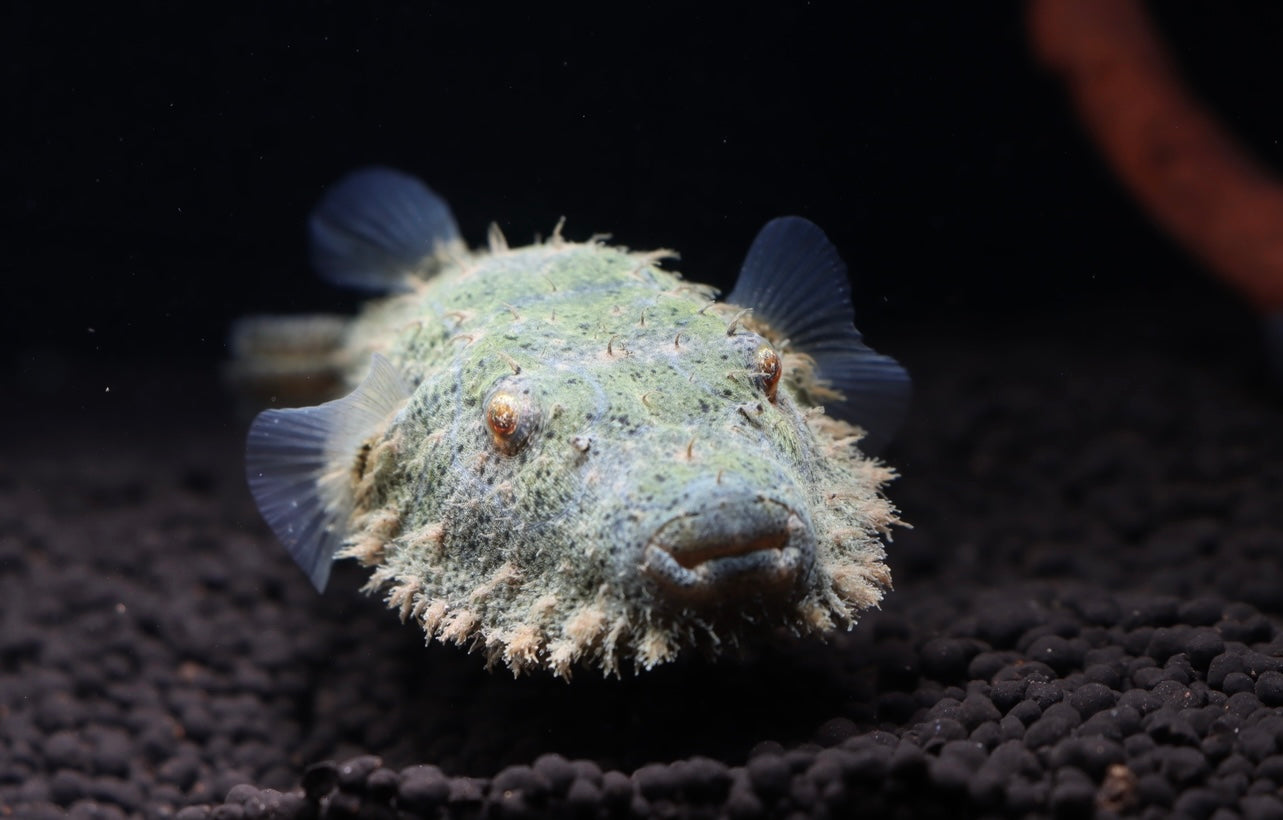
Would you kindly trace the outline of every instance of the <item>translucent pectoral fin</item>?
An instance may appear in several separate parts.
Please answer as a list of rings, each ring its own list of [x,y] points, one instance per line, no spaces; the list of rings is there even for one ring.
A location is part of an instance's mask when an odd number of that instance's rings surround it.
[[[267,410],[257,416],[250,427],[246,448],[248,485],[263,517],[318,590],[325,588],[334,558],[346,534],[344,528],[352,506],[351,490],[342,473],[344,461],[354,459],[360,447],[407,399],[410,391],[389,361],[375,354],[369,375],[354,391],[345,397],[313,407]]]
[[[823,402],[828,414],[866,429],[861,448],[875,454],[891,440],[902,421],[911,392],[908,374],[894,359],[877,353],[865,344],[861,333],[856,329],[845,265],[821,229],[804,218],[792,216],[773,219],[758,233],[743,264],[736,284],[725,302],[750,309],[795,350],[809,355],[816,363],[815,375],[840,396]]]
[[[439,247],[458,241],[460,234],[447,203],[415,177],[389,168],[371,167],[350,173],[332,187],[313,210],[308,222],[310,254],[313,265],[323,278],[338,285],[370,291],[385,292],[404,288],[408,276],[420,269]]]

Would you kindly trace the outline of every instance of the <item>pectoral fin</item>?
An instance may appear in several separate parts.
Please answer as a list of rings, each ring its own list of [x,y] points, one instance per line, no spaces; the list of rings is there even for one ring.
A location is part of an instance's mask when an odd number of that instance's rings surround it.
[[[447,203],[416,178],[395,169],[372,167],[352,172],[333,185],[311,213],[308,224],[311,262],[322,277],[335,284],[369,291],[384,292],[404,289],[409,276],[421,271],[440,248],[459,241],[460,234]]]
[[[352,507],[351,489],[341,465],[354,458],[361,446],[400,408],[411,392],[387,359],[375,354],[369,376],[347,396],[312,407],[267,410],[257,416],[250,427],[247,443],[247,476],[251,492],[264,519],[320,592],[325,588],[335,556],[345,536],[344,528]]]
[[[771,220],[757,235],[744,262],[737,282],[725,302],[753,309],[753,315],[768,324],[779,337],[788,339],[790,349],[809,355],[816,362],[816,376],[839,396],[823,403],[828,414],[863,428],[867,433],[860,446],[868,453],[877,453],[891,440],[903,419],[912,390],[907,372],[893,359],[871,350],[856,327],[845,265],[821,229],[804,218],[791,216]]]

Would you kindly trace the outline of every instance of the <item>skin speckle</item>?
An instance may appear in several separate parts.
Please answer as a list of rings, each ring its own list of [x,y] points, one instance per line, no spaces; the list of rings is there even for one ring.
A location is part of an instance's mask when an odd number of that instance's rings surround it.
[[[364,375],[368,351],[380,351],[415,390],[390,424],[336,463],[330,480],[349,486],[355,498],[343,553],[373,568],[370,583],[403,618],[418,619],[428,637],[481,649],[489,661],[518,673],[543,669],[566,677],[585,665],[609,674],[652,667],[692,650],[719,652],[780,626],[801,635],[850,625],[890,587],[881,541],[898,518],[880,489],[894,474],[853,447],[860,431],[826,416],[796,386],[804,356],[775,352],[746,309],[709,302],[710,289],[653,266],[657,257],[595,243],[577,244],[557,237],[556,242],[516,249],[493,239],[488,252],[434,261],[410,290],[372,304],[350,326],[353,385]]]

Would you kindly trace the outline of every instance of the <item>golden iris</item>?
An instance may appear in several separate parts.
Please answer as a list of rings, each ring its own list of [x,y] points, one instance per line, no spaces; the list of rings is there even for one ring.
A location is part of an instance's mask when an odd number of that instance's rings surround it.
[[[774,349],[768,346],[763,346],[756,351],[754,364],[755,372],[764,391],[770,400],[775,401],[777,387],[782,375],[782,364],[779,356]]]

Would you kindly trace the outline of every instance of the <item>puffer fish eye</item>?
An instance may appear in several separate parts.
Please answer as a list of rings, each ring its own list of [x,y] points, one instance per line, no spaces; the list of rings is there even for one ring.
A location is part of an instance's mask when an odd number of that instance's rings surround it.
[[[763,390],[771,401],[775,401],[777,388],[782,375],[782,365],[779,355],[772,347],[764,345],[758,349],[754,355],[753,371]]]
[[[507,438],[517,431],[519,411],[515,402],[510,394],[501,393],[493,396],[487,409],[487,420],[493,434],[501,438]]]
[[[492,393],[485,403],[485,420],[495,443],[502,451],[511,454],[520,449],[528,440],[538,421],[538,411],[528,396],[510,390],[501,388]]]

